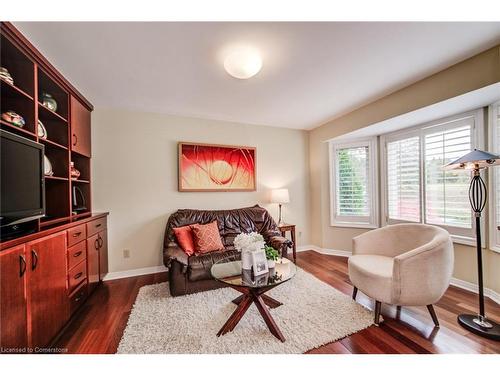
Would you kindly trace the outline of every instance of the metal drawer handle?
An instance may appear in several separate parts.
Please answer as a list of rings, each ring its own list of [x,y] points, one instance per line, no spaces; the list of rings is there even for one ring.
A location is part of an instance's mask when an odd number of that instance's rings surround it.
[[[83,272],[80,272],[74,276],[75,281],[76,280],[80,278],[83,274]]]
[[[94,246],[96,250],[99,250],[99,242],[97,238],[95,240]]]
[[[100,222],[98,225],[97,223],[95,227],[97,228],[101,227],[102,224]]]
[[[23,255],[21,255],[19,256],[20,266],[20,277],[22,277],[26,271],[27,266],[25,258]]]
[[[81,230],[80,232],[75,233],[71,236],[76,237],[77,237],[81,235],[82,234]]]
[[[31,250],[32,260],[32,270],[35,270],[37,266],[38,262],[38,256],[35,250],[33,249]]]
[[[76,146],[78,139],[77,135],[75,134],[72,135],[74,139],[73,146]]]
[[[79,257],[82,253],[82,251],[79,251],[72,256],[74,257]]]

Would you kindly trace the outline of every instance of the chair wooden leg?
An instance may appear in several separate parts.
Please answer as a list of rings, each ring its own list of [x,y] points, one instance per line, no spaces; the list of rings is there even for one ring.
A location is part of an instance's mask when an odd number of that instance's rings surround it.
[[[358,289],[357,287],[353,287],[352,299],[355,300],[356,300],[356,296],[357,296]]]
[[[381,309],[381,303],[380,301],[376,301],[375,306],[375,314],[374,321],[375,325],[379,325]]]
[[[428,305],[427,304],[427,308],[436,327],[438,327],[440,326],[439,321],[435,312],[434,308],[432,304]]]

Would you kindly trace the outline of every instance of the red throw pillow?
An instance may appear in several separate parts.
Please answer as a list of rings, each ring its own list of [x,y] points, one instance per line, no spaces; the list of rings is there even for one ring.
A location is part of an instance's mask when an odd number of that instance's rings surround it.
[[[193,255],[195,252],[195,246],[193,241],[192,226],[188,225],[189,226],[184,226],[176,228],[172,228],[177,239],[179,245],[185,253],[189,256]]]
[[[217,221],[214,221],[206,225],[196,224],[191,226],[195,248],[195,254],[202,254],[214,251],[223,250],[224,249],[218,228]]]

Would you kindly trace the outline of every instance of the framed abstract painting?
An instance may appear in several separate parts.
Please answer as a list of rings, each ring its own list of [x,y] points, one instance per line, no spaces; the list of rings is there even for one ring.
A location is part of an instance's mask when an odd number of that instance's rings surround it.
[[[256,191],[256,148],[252,147],[220,145],[179,142],[178,146],[179,158],[179,164],[178,169],[179,173],[178,182],[179,191],[185,192],[234,191]]]

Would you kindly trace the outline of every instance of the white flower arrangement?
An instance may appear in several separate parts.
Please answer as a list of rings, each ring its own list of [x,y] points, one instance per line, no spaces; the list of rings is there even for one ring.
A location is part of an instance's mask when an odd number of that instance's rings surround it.
[[[241,252],[245,252],[247,251],[251,252],[261,250],[265,248],[265,242],[263,236],[255,232],[249,233],[241,233],[234,239],[234,243],[235,249]]]

